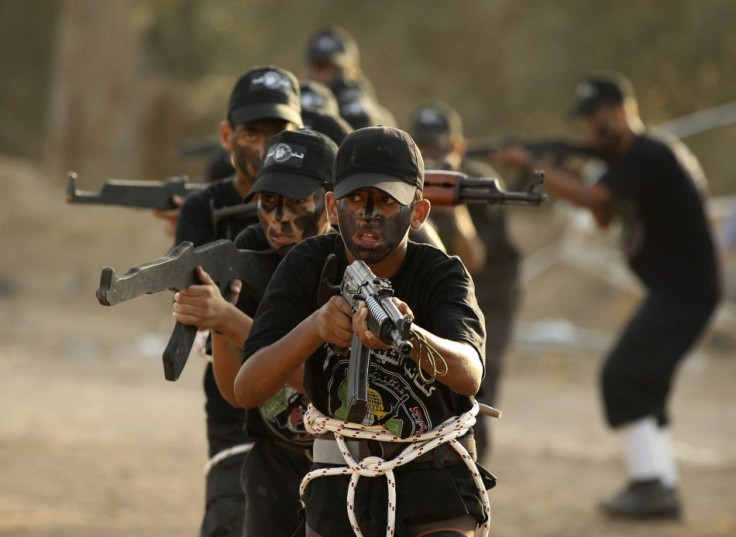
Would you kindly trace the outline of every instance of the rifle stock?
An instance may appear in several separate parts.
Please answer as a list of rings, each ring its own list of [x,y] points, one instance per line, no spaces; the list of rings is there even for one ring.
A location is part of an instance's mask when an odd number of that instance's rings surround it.
[[[176,246],[165,256],[132,268],[119,278],[112,267],[106,267],[102,270],[100,282],[96,295],[101,305],[112,306],[143,295],[160,292],[166,290],[177,291],[199,282],[195,269],[200,265],[217,284],[223,296],[227,296],[230,283],[234,278],[243,281],[243,290],[257,300],[261,299],[275,267],[275,263],[270,252],[255,252],[247,250],[238,250],[230,240],[223,239],[194,248],[192,243],[186,241]],[[177,380],[186,363],[198,328],[177,322],[164,352],[163,359],[165,378],[171,381]]]
[[[187,176],[172,177],[164,181],[150,181],[109,179],[104,181],[99,192],[77,190],[76,182],[79,177],[74,171],[67,174],[66,201],[71,204],[85,204],[112,205],[136,208],[147,208],[164,210],[177,208],[172,201],[174,194],[185,198],[189,193],[205,189],[207,185],[203,183],[190,182]]]
[[[533,180],[526,192],[507,192],[501,188],[498,179],[481,177],[471,177],[459,172],[439,170],[426,170],[425,174],[423,194],[433,205],[444,206],[452,206],[465,203],[483,203],[501,205],[515,205],[538,206],[547,201],[547,195],[543,193],[544,172],[540,170],[535,170]]]

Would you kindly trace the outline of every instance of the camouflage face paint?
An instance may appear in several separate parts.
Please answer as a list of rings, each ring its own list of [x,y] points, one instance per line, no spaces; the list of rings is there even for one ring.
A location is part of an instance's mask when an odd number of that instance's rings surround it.
[[[405,238],[411,223],[412,207],[402,205],[387,194],[377,189],[362,189],[337,200],[338,221],[342,237],[347,247],[356,259],[362,260],[369,264],[380,262],[393,252]]]
[[[320,188],[317,192],[302,200],[296,200],[273,193],[263,192],[259,194],[258,209],[259,220],[263,228],[270,246],[280,255],[284,255],[296,244],[308,237],[317,235],[320,231],[320,224],[325,217],[324,191]]]

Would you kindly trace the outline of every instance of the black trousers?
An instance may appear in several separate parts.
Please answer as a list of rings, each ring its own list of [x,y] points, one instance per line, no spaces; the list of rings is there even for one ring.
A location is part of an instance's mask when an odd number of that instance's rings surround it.
[[[508,346],[512,337],[514,323],[520,299],[517,274],[514,270],[500,271],[494,275],[495,281],[491,284],[485,279],[479,280],[477,291],[478,300],[485,317],[486,339],[485,373],[477,399],[481,402],[494,406],[498,405],[500,380],[504,370]],[[491,418],[479,414],[474,428],[478,457],[481,464],[487,465],[492,442],[491,429]]]
[[[246,500],[246,521],[242,536],[257,537],[263,536],[274,537],[291,537],[299,526],[301,520],[300,515],[299,487],[302,479],[310,469],[312,463],[305,454],[286,449],[265,438],[257,438],[243,465],[241,478]]]
[[[206,479],[206,508],[200,531],[200,537],[241,537],[244,523],[244,507],[245,497],[240,482],[240,471],[246,454],[240,454],[225,459],[211,469]]]
[[[467,515],[475,517],[480,525],[484,520],[481,499],[469,470],[461,461],[444,467],[430,463],[410,463],[395,470],[397,496],[396,501],[396,537],[409,537],[408,525],[447,520]],[[349,476],[318,477],[310,483],[305,492],[306,524],[323,537],[351,537],[355,535],[350,526],[346,505]],[[387,519],[388,494],[385,476],[377,477],[361,477],[357,486],[355,498],[356,517],[365,537],[384,537]],[[477,466],[487,490],[492,488],[497,480],[484,467]],[[331,465],[314,463],[313,469],[326,468]]]
[[[618,341],[604,362],[600,379],[606,419],[609,425],[615,428],[647,416],[654,416],[660,426],[666,425],[670,419],[667,410],[667,403],[677,366],[686,355],[703,331],[717,304],[717,293],[706,292],[696,295],[678,296],[661,293],[651,293],[643,301],[624,329]]]

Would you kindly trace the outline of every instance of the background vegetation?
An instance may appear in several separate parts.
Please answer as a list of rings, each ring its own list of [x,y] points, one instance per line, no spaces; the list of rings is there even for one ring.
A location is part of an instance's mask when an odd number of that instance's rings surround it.
[[[728,0],[557,0],[470,0],[280,1],[231,0],[0,0],[0,152],[45,161],[56,174],[73,167],[96,184],[104,177],[135,177],[156,178],[186,172],[197,174],[200,163],[185,162],[176,154],[177,143],[215,134],[235,77],[254,65],[271,63],[299,72],[306,39],[325,24],[340,24],[355,36],[361,48],[364,71],[374,84],[380,101],[394,113],[401,126],[405,126],[412,107],[428,99],[444,99],[461,110],[469,136],[508,135],[576,135],[575,126],[563,114],[573,100],[576,81],[589,70],[608,69],[623,72],[635,85],[645,122],[653,124],[733,100],[736,88],[736,34],[732,30],[736,17],[736,3]],[[736,141],[736,127],[726,126],[684,140],[702,161],[714,193],[732,193],[736,180],[730,149]]]

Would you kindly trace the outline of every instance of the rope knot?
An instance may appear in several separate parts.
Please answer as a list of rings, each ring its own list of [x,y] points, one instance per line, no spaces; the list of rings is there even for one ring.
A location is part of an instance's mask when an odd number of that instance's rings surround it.
[[[374,477],[386,473],[386,469],[384,468],[386,461],[380,457],[374,456],[370,456],[361,460],[358,465],[358,472],[361,476],[370,477]]]

